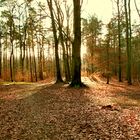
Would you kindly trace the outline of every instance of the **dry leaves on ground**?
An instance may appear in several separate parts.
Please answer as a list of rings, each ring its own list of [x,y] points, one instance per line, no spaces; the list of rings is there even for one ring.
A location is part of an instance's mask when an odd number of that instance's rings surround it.
[[[127,95],[128,91],[124,87],[119,88],[110,84],[108,88],[105,84],[98,84],[95,88],[95,86],[88,88],[79,89],[69,88],[63,84],[53,85],[46,85],[41,83],[35,86],[35,84],[29,86],[25,85],[20,86],[14,85],[6,89],[4,86],[0,85],[1,92],[0,93],[0,140],[14,140],[18,139],[23,140],[84,140],[91,140],[95,139],[108,140],[108,139],[115,140],[119,139],[122,140],[129,140],[140,139],[140,110],[139,106],[121,106],[121,104],[115,101],[119,100],[118,96]],[[11,98],[6,95],[15,95]],[[138,94],[138,91],[134,91]],[[131,91],[133,92],[133,87]]]

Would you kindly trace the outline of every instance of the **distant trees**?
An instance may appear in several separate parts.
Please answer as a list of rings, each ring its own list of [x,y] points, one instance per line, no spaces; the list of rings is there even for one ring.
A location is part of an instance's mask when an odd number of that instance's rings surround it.
[[[9,80],[10,77],[11,81],[19,80],[24,81],[28,80],[33,81],[37,81],[38,77],[42,79],[38,76],[38,71],[41,70],[37,68],[41,63],[37,64],[38,61],[39,63],[40,57],[44,57],[43,55],[39,56],[39,58],[36,57],[37,43],[42,47],[43,43],[44,43],[46,39],[45,37],[42,42],[42,40],[36,41],[39,39],[35,38],[35,37],[40,27],[38,25],[39,17],[36,12],[37,9],[32,8],[30,4],[31,1],[26,1],[22,3],[21,2],[17,2],[13,0],[13,1],[8,2],[6,1],[2,1],[4,2],[3,6],[5,7],[2,13],[3,26],[1,27],[2,29],[2,46],[1,48],[3,53],[2,57],[3,61],[2,65],[2,78]],[[42,27],[41,32],[45,31]],[[42,75],[43,73],[43,68],[42,70]],[[9,74],[10,71],[10,76]]]
[[[140,83],[140,56],[139,58],[140,54],[140,50],[139,46],[140,40],[140,29],[139,25],[135,25],[133,29],[133,30],[135,34],[135,36],[134,36],[132,41],[133,47],[133,58],[134,58],[132,62],[133,62],[133,73],[132,73],[135,80],[139,81]]]
[[[138,58],[139,51],[135,51],[139,49],[136,46],[137,42],[139,44],[137,41],[139,40],[138,30],[134,33],[134,25],[131,24],[131,19],[132,21],[131,14],[131,5],[129,0],[119,1],[121,0],[114,0],[116,7],[117,8],[113,10],[115,11],[116,9],[116,12],[113,17],[108,24],[110,26],[107,26],[109,32],[105,32],[107,33],[106,38],[102,37],[100,39],[100,35],[96,36],[98,41],[96,49],[88,51],[89,50],[89,44],[91,44],[90,46],[96,46],[94,42],[96,41],[91,41],[90,37],[89,36],[88,26],[86,25],[89,25],[86,18],[83,21],[83,35],[85,35],[86,40],[87,52],[88,54],[86,55],[87,69],[87,70],[92,68],[90,68],[91,63],[95,66],[96,66],[94,71],[90,70],[92,71],[91,73],[98,71],[102,72],[104,76],[108,78],[108,70],[110,76],[118,76],[118,79],[120,83],[123,79],[127,79],[129,85],[133,84],[132,83],[132,78],[134,81],[137,74],[139,75],[138,68],[139,70],[139,59],[135,59]],[[91,25],[91,31],[97,31],[94,29],[94,25]],[[91,54],[96,54],[92,57],[93,59],[89,58],[93,55]],[[138,28],[137,24],[135,27]],[[138,56],[134,58],[134,56]],[[107,68],[106,72],[105,68]]]
[[[10,49],[9,47],[10,51],[10,68],[9,66],[10,70],[10,78],[12,82],[14,81],[15,77],[15,71],[14,67],[15,63],[14,58],[14,42],[16,39],[16,32],[14,18],[15,20],[15,12],[14,14],[15,10],[15,3],[13,2],[9,3],[11,4],[7,4],[7,5],[9,9],[6,11],[6,10],[2,13],[3,15],[2,14],[3,18],[5,15],[6,20],[7,19],[6,23],[8,31],[9,37],[9,41],[10,47],[9,45]]]
[[[107,82],[105,83],[109,84],[110,80],[110,74],[111,76],[110,69],[110,51],[109,53],[111,42],[111,37],[112,33],[111,30],[112,32],[111,27],[111,21],[108,25],[107,23],[107,34],[105,40],[106,56],[106,63],[107,61],[106,66],[106,75],[105,73],[107,80]]]
[[[98,46],[99,46],[100,42],[100,37],[102,28],[102,24],[101,20],[100,20],[94,15],[90,16],[88,19],[84,19],[82,20],[83,22],[83,37],[85,40],[87,46],[88,60],[88,71],[90,74],[94,72],[95,70],[95,62],[94,62],[96,53],[95,51]]]

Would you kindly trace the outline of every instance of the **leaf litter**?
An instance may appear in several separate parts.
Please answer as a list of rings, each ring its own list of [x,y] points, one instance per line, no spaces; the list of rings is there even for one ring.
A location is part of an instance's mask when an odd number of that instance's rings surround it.
[[[99,83],[95,84],[90,83],[90,88],[85,88],[79,89],[69,88],[63,84],[51,84],[37,83],[39,84],[22,85],[18,86],[16,85],[12,85],[8,86],[0,85],[0,140],[66,140],[108,140],[132,140],[136,140],[140,139],[140,115],[139,98],[134,98],[134,96],[138,96],[140,92],[140,89],[135,87],[136,86],[129,87],[125,85],[119,86],[119,84],[115,83],[108,85],[103,83]],[[86,84],[89,84],[89,81],[86,81]]]

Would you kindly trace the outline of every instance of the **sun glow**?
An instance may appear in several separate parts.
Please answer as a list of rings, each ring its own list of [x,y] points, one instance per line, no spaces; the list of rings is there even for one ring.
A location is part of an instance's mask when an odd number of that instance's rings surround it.
[[[109,21],[112,16],[112,4],[111,0],[88,0],[84,2],[86,3],[84,4],[83,5],[83,11],[82,15],[87,18],[89,16],[93,14],[96,14],[99,19],[104,21],[106,23]]]

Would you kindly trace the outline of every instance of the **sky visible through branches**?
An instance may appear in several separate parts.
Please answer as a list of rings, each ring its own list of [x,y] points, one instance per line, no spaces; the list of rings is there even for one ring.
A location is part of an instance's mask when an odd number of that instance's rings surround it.
[[[110,21],[110,17],[111,19],[113,15],[114,14],[116,13],[113,13],[118,11],[114,10],[116,11],[113,10],[115,9],[116,9],[116,5],[115,6],[114,0],[85,0],[83,6],[83,13],[82,13],[84,17],[90,16],[90,15],[94,14],[106,24]],[[131,7],[132,17],[132,21],[134,21],[139,22],[139,18],[134,5],[134,1],[132,0],[131,3],[132,7],[131,5],[132,9]],[[139,9],[140,5],[140,1],[138,0],[136,0],[138,7]]]

